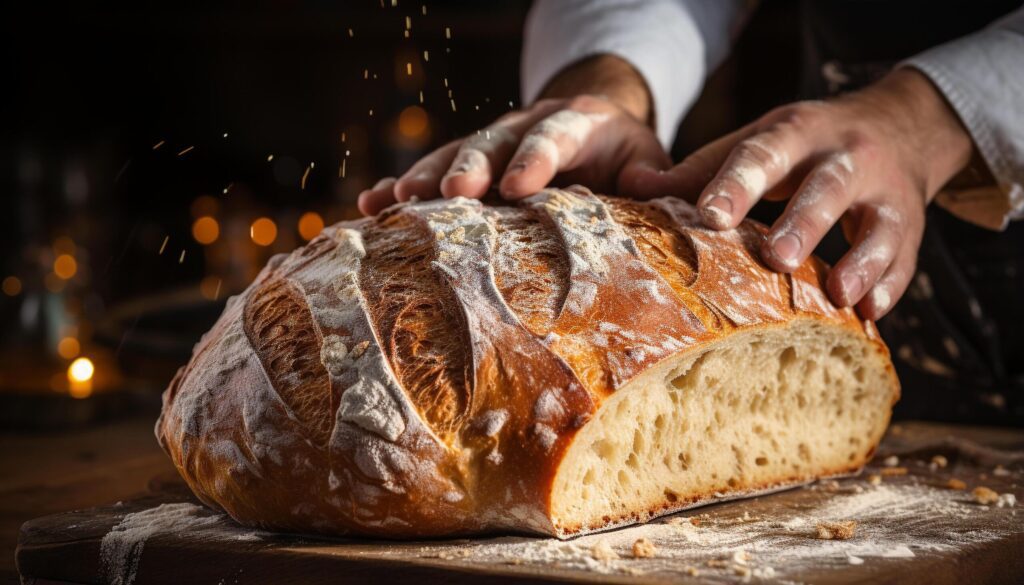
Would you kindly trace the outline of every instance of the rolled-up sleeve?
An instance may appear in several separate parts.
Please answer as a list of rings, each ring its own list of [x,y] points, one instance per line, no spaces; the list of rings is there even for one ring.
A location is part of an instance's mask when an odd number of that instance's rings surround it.
[[[981,31],[929,50],[906,61],[902,65],[916,68],[929,77],[958,115],[995,180],[994,185],[944,189],[936,198],[936,203],[962,219],[993,230],[1004,230],[1009,221],[1024,217],[1024,7]]]
[[[629,62],[643,77],[652,95],[657,135],[667,149],[673,141],[680,121],[700,92],[706,75],[724,60],[744,14],[745,1],[739,0],[537,0],[527,18],[522,66],[523,94],[524,104],[534,101],[553,76],[566,67],[584,58],[601,54],[613,54]]]

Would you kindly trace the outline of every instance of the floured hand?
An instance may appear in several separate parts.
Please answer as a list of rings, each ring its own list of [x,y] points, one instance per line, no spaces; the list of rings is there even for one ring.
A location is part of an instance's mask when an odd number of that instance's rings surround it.
[[[359,207],[364,213],[373,214],[396,202],[409,201],[413,196],[423,199],[461,196],[480,199],[495,183],[503,197],[513,200],[532,195],[554,181],[583,183],[594,189],[628,195],[638,193],[636,178],[649,176],[649,171],[668,168],[670,161],[649,125],[650,98],[642,79],[628,64],[613,56],[600,56],[580,63],[559,75],[545,92],[546,97],[525,110],[509,113],[475,134],[449,143],[420,160],[398,179],[388,178],[360,194]]]
[[[841,306],[856,305],[862,316],[876,320],[887,313],[904,292],[913,276],[924,227],[924,209],[940,188],[969,162],[972,150],[971,140],[954,114],[928,80],[917,71],[902,68],[867,89],[827,102],[803,102],[776,109],[753,123],[702,148],[666,173],[655,173],[638,184],[646,197],[674,195],[695,199],[706,226],[721,230],[735,228],[759,199],[790,199],[786,209],[770,230],[762,248],[763,260],[776,271],[791,272],[804,261],[838,220],[851,247],[831,273],[826,287],[833,302]]]

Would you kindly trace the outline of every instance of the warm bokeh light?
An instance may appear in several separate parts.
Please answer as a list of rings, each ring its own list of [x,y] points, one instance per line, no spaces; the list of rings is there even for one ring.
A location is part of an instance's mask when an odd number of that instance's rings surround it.
[[[408,138],[417,138],[422,136],[427,130],[429,123],[428,115],[424,109],[418,106],[409,106],[402,110],[399,116],[398,125],[399,132],[404,136]]]
[[[300,218],[298,222],[298,230],[302,238],[308,241],[317,236],[324,229],[324,222],[321,216],[314,212],[305,212]]]
[[[80,342],[74,337],[69,336],[63,338],[58,342],[57,351],[60,356],[65,359],[71,359],[76,357],[80,352]]]
[[[219,297],[222,284],[221,278],[214,276],[206,276],[200,283],[200,291],[203,297],[210,300],[215,300]]]
[[[207,195],[202,195],[194,200],[190,208],[192,216],[198,218],[204,216],[215,216],[219,208],[219,201],[214,197]]]
[[[68,380],[71,382],[85,382],[91,380],[94,374],[95,369],[91,359],[84,357],[79,357],[72,362],[68,369]]]
[[[20,279],[14,276],[7,276],[2,283],[2,289],[4,293],[9,296],[17,296],[22,290],[22,284]]]
[[[67,254],[74,255],[76,251],[76,246],[73,240],[67,236],[60,236],[53,241],[53,250],[59,254]]]
[[[69,254],[61,254],[54,260],[53,271],[60,279],[69,280],[77,273],[77,263],[74,257]]]
[[[87,381],[77,382],[71,382],[68,387],[68,393],[72,398],[81,399],[87,398],[92,394],[93,390],[92,381],[88,379]]]
[[[269,246],[276,240],[277,234],[277,227],[274,221],[269,218],[263,217],[257,219],[251,224],[250,231],[250,236],[253,242],[261,246]]]
[[[95,372],[95,368],[92,361],[85,357],[79,357],[70,364],[67,371],[67,377],[69,382],[68,391],[70,396],[74,398],[81,399],[89,397],[93,391],[93,377]]]
[[[213,217],[207,216],[202,216],[195,220],[192,226],[192,234],[195,240],[200,244],[207,245],[211,244],[217,240],[219,236],[219,224]]]

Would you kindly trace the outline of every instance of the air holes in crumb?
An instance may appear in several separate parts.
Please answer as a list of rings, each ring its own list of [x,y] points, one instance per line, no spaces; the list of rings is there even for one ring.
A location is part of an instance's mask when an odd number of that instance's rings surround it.
[[[763,466],[767,464],[768,463],[768,459],[767,458],[763,456],[758,456],[760,457],[755,458],[755,464],[758,466]]]
[[[804,443],[800,443],[798,447],[799,456],[802,461],[807,462],[810,460],[810,451],[808,446]]]
[[[739,481],[734,477],[730,477],[727,481],[728,486],[731,488],[736,489],[739,485]]]
[[[677,457],[679,462],[682,469],[685,470],[689,468],[690,462],[690,457],[685,453],[680,452]]]
[[[588,485],[593,483],[595,478],[595,472],[591,467],[586,473],[583,478],[583,483]]]
[[[592,448],[599,457],[603,459],[610,459],[613,457],[616,450],[614,444],[607,440],[602,440],[593,444]]]
[[[644,452],[644,442],[643,435],[639,427],[634,433],[632,448],[633,454]]]
[[[796,350],[792,347],[787,347],[780,355],[779,359],[780,367],[785,368],[791,365],[796,359]]]
[[[627,459],[626,463],[630,467],[635,469],[639,468],[639,461],[637,457],[636,453],[631,453]]]
[[[670,489],[665,489],[663,493],[665,497],[670,503],[674,503],[678,501],[678,495]]]
[[[832,348],[830,352],[830,356],[834,358],[838,359],[842,361],[848,365],[852,362],[852,359],[848,349],[841,346],[837,346]]]

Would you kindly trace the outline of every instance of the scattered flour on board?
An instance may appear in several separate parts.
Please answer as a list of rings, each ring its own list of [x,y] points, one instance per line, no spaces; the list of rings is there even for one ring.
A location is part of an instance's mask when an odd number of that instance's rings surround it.
[[[113,585],[129,585],[134,582],[142,554],[147,540],[156,535],[177,533],[183,531],[212,526],[221,521],[222,515],[212,515],[203,507],[190,503],[170,503],[139,512],[128,514],[102,538],[100,550],[101,561],[106,581]]]
[[[984,522],[985,510],[969,501],[962,493],[920,485],[883,485],[865,490],[838,494],[817,505],[783,510],[769,518],[746,515],[739,518],[717,518],[704,514],[697,527],[680,515],[643,525],[580,537],[570,541],[508,537],[453,546],[424,546],[420,552],[425,556],[484,564],[542,565],[562,569],[590,570],[605,573],[685,573],[690,567],[698,567],[702,574],[732,576],[749,574],[756,578],[785,578],[813,568],[846,566],[953,551],[972,543],[996,539],[1005,531]],[[857,520],[857,536],[849,540],[818,540],[814,535],[818,521]],[[654,559],[630,559],[633,544],[644,537],[653,543],[658,553]],[[595,546],[609,546],[620,558],[607,555],[595,559]],[[736,563],[735,558],[746,558],[745,563]]]

